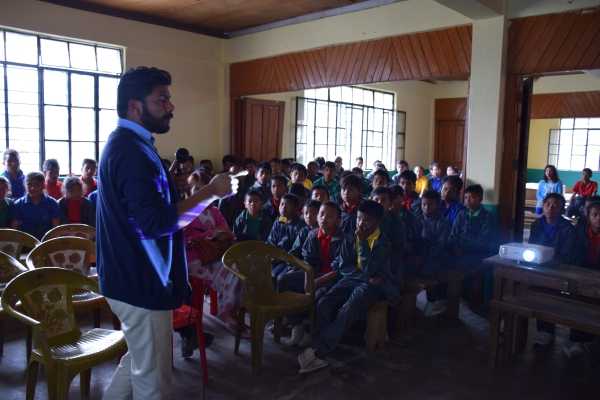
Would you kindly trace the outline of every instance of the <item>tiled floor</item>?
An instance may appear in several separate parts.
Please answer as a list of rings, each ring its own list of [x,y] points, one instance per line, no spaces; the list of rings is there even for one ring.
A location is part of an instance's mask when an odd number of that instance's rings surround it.
[[[216,334],[215,342],[208,351],[210,383],[207,389],[207,399],[280,399],[284,400],[333,399],[461,399],[571,399],[600,399],[599,365],[586,368],[579,364],[566,362],[559,348],[567,333],[560,329],[560,337],[554,349],[544,354],[535,353],[530,349],[512,366],[494,370],[488,369],[488,322],[462,306],[460,323],[434,319],[420,319],[415,329],[409,332],[397,343],[389,343],[385,350],[368,356],[362,348],[346,345],[334,354],[332,367],[306,376],[297,375],[296,349],[287,349],[275,344],[267,334],[265,342],[264,368],[262,374],[255,378],[250,372],[249,343],[242,343],[240,357],[233,355],[233,338],[217,324],[207,318],[206,329]],[[17,337],[23,332],[19,330],[10,334],[0,364],[0,400],[24,399],[25,341]],[[176,339],[173,399],[202,399],[202,387],[198,353],[188,362],[178,356],[178,343]],[[93,370],[91,399],[100,399],[116,363],[106,363]],[[36,393],[36,399],[47,399],[43,372]],[[79,383],[76,378],[71,387],[70,399],[79,399]]]

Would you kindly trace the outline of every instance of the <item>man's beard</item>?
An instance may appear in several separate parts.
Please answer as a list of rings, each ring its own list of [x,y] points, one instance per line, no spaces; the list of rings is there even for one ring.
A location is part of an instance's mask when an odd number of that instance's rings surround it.
[[[170,119],[173,118],[173,114],[169,113],[160,118],[153,117],[148,111],[144,103],[142,115],[141,116],[141,121],[144,127],[150,132],[159,134],[163,134],[168,132],[170,128]]]

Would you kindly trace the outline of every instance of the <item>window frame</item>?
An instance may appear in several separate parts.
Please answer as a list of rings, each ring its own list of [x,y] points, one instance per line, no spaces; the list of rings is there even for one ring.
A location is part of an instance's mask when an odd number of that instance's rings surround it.
[[[8,68],[13,67],[36,69],[38,84],[37,102],[38,112],[39,150],[39,168],[41,172],[43,163],[46,158],[46,142],[52,142],[68,143],[68,165],[63,165],[65,160],[58,160],[61,164],[61,175],[79,174],[81,167],[73,165],[73,143],[94,143],[94,158],[98,161],[100,157],[100,110],[116,110],[116,103],[114,108],[100,108],[99,99],[99,84],[100,78],[118,79],[123,72],[125,65],[125,49],[122,47],[70,39],[55,36],[0,27],[0,32],[4,55],[4,59],[0,61],[0,73],[4,86],[1,94],[4,108],[4,126],[0,128],[0,140],[3,140],[6,149],[10,148],[10,123],[9,104],[19,104],[9,102]],[[13,33],[35,37],[37,42],[37,64],[30,64],[7,60],[7,42],[6,33]],[[61,104],[46,103],[44,97],[44,71],[55,71],[67,74],[67,105]],[[67,124],[68,134],[67,139],[47,139],[45,128],[45,106],[52,106],[65,107],[67,111]],[[93,76],[94,98],[92,107],[75,106],[72,103],[72,87],[71,83],[73,74],[80,75]],[[72,113],[73,108],[93,110],[94,116],[94,140],[73,140]],[[43,39],[67,43],[67,56],[69,60],[69,67],[51,66],[42,63],[42,47],[41,43]],[[96,71],[71,67],[71,44],[87,45],[94,48]],[[121,73],[98,72],[98,48],[104,48],[118,51]],[[19,153],[22,149],[15,148]]]
[[[591,146],[600,148],[600,145],[594,145],[590,144],[590,135],[593,133],[600,135],[600,127],[589,128],[589,120],[587,128],[576,128],[576,119],[586,119],[588,120],[597,117],[586,117],[580,118],[574,117],[572,118],[560,118],[559,127],[549,129],[548,136],[547,159],[547,165],[556,165],[556,168],[565,171],[579,171],[583,168],[590,168],[595,172],[600,171],[600,160],[596,160],[595,167],[589,166],[588,161],[589,150]],[[573,153],[574,146],[583,146],[574,144],[574,135],[577,131],[586,133],[586,140],[584,149],[584,162],[582,168],[575,168],[572,167],[574,154]],[[559,168],[561,152],[561,143],[562,131],[567,131],[571,132],[571,142],[569,152],[569,169]],[[573,120],[571,128],[563,128],[563,120]],[[557,134],[557,141],[553,143],[552,135],[556,132]],[[556,146],[557,152],[552,152],[552,146]],[[581,155],[574,155],[577,156],[581,157]]]
[[[388,156],[390,165],[395,165],[396,160],[405,159],[406,119],[406,111],[396,110],[396,93],[357,86],[338,86],[321,89],[327,89],[327,100],[318,96],[308,97],[305,92],[304,96],[296,96],[295,103],[296,112],[294,149],[295,158],[298,159],[298,145],[308,146],[308,135],[313,134],[312,147],[311,151],[316,157],[326,155],[316,154],[316,146],[324,146],[328,148],[332,145],[336,156],[342,155],[338,153],[338,133],[339,129],[350,130],[347,137],[349,142],[344,145],[346,153],[353,157],[352,148],[353,143],[352,134],[354,110],[360,110],[362,115],[360,146],[360,155],[367,163],[369,149],[380,149],[381,153],[377,156],[381,161],[386,158],[385,149],[388,145],[392,150]],[[358,89],[370,92],[373,100],[372,105],[349,102],[341,100],[332,100],[331,89],[338,89],[343,93],[343,88]],[[335,126],[330,126],[330,119],[328,114],[326,127],[317,126],[317,103],[325,103],[329,114],[332,103],[335,107],[336,112],[335,119]],[[299,124],[299,110],[301,102],[314,102],[314,114],[312,124]],[[374,106],[375,102],[375,93],[379,93],[392,96],[392,108]],[[352,109],[349,113],[349,123],[344,127],[339,126],[338,117],[341,107]],[[381,110],[381,130],[376,130],[374,124],[369,124],[369,109],[373,115],[377,110]],[[381,134],[381,146],[374,146],[366,143],[368,134]],[[317,128],[327,129],[325,144],[317,144]],[[393,119],[390,132],[385,137],[385,126],[386,116]],[[299,142],[299,127],[305,129],[305,142]],[[335,132],[333,144],[329,144],[329,132],[332,128]],[[404,116],[401,120],[403,129],[400,130],[399,115]],[[348,160],[343,164],[352,165],[352,160]],[[314,129],[309,133],[309,127]]]

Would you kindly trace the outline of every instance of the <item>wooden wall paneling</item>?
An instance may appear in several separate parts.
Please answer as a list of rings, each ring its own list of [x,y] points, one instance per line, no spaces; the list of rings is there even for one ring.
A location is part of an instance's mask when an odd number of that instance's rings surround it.
[[[467,98],[446,98],[444,99],[436,99],[434,105],[434,113],[436,121],[447,120],[457,120],[466,121]]]
[[[230,65],[230,93],[233,98],[256,94],[281,92],[339,85],[369,83],[388,81],[422,79],[468,79],[470,71],[472,28],[468,25],[427,32],[416,33],[360,42],[356,42],[297,52],[261,59],[236,63]]]
[[[589,11],[576,11],[558,14],[553,14],[523,18],[512,20],[509,33],[508,69],[510,73],[525,75],[574,70],[581,69],[596,69],[600,61],[600,9]]]
[[[561,93],[537,94],[533,96],[531,116],[532,119],[551,118],[600,117],[600,91],[591,91],[587,92],[575,92]]]

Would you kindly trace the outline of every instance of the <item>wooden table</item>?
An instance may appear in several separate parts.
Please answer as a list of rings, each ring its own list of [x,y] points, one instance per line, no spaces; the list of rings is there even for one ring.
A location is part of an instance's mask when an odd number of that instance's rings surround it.
[[[532,318],[566,326],[600,336],[600,271],[582,268],[570,265],[554,264],[531,266],[493,256],[484,260],[484,263],[494,266],[494,295],[491,304],[490,328],[491,334],[491,343],[490,366],[496,366],[500,361],[510,361],[515,353],[523,350],[527,340],[528,319]]]

